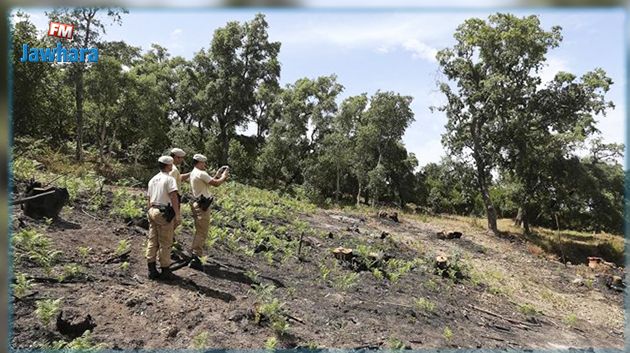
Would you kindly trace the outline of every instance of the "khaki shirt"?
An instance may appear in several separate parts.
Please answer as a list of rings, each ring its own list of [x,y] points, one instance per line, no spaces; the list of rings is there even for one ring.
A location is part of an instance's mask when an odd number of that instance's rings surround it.
[[[199,169],[195,167],[190,174],[190,182],[192,191],[195,198],[203,195],[208,198],[211,196],[210,189],[210,185],[208,184],[213,178],[205,171]]]
[[[171,203],[169,195],[172,192],[178,190],[176,180],[166,172],[161,172],[157,174],[149,181],[147,195],[150,199],[151,204],[160,205],[167,205]]]
[[[174,163],[173,166],[171,173],[170,171],[170,176],[171,176],[175,179],[177,186],[178,191],[181,193],[181,176],[180,172]]]

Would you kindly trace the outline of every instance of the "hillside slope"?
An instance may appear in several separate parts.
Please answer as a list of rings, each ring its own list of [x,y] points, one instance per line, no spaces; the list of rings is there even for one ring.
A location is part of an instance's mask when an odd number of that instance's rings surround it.
[[[441,347],[508,348],[623,347],[624,310],[622,293],[608,287],[611,275],[623,275],[619,268],[605,267],[590,269],[584,264],[562,265],[515,233],[498,238],[487,234],[473,219],[400,214],[400,222],[378,217],[375,209],[319,209],[309,203],[231,182],[218,189],[203,272],[184,267],[176,271],[178,282],[156,282],[147,280],[144,256],[146,230],[142,228],[143,190],[126,187],[97,187],[83,179],[71,191],[72,204],[64,208],[59,221],[37,221],[24,216],[18,206],[13,208],[14,284],[12,346],[16,348],[57,347],[104,347],[118,349],[149,348],[294,348],[420,348]],[[193,235],[189,205],[184,206],[184,225],[178,228],[176,257],[185,255]],[[91,319],[69,331],[56,323],[58,310],[63,312],[62,319],[76,324],[90,315]],[[439,239],[435,234],[445,228],[464,232],[460,239]],[[449,257],[450,270],[441,272],[435,269],[435,257],[440,254]],[[353,249],[354,256],[346,261],[334,257],[332,250],[339,247]]]

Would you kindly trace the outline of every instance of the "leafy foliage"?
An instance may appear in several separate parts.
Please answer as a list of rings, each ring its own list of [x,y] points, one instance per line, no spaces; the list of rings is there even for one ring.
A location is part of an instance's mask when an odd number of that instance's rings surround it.
[[[36,302],[36,308],[35,313],[37,317],[41,320],[44,325],[48,325],[51,321],[58,313],[60,309],[62,298],[57,299],[48,299],[40,300]]]
[[[52,267],[55,263],[61,254],[61,252],[52,248],[52,242],[49,238],[33,229],[24,229],[13,236],[13,242],[14,246],[21,250],[16,258],[21,259],[25,258],[42,267],[43,267],[47,274],[52,273]]]
[[[286,194],[328,207],[338,204],[387,204],[435,213],[489,216],[489,227],[494,228],[494,217],[521,217],[524,226],[556,227],[556,216],[561,227],[585,230],[620,232],[623,227],[623,170],[619,162],[624,146],[604,143],[597,134],[595,116],[603,116],[614,106],[604,98],[613,83],[603,70],[597,68],[582,75],[558,73],[551,82],[542,82],[540,73],[548,52],[562,44],[560,27],[543,28],[538,17],[497,13],[485,19],[469,18],[454,32],[455,44],[438,52],[436,57],[445,78],[438,86],[448,102],[436,108],[445,112],[448,119],[442,142],[451,156],[418,170],[418,160],[402,143],[402,137],[413,121],[412,97],[384,90],[343,97],[344,87],[335,74],[299,79],[280,88],[280,43],[268,40],[269,23],[262,13],[244,22],[231,21],[214,31],[207,48],[199,50],[191,60],[171,56],[167,49],[156,44],[144,49],[121,42],[102,41],[108,18],[119,24],[127,10],[95,8],[59,9],[47,14],[53,20],[77,20],[77,39],[103,49],[99,64],[56,65],[45,63],[26,65],[18,60],[23,42],[35,47],[51,45],[49,37],[39,38],[35,27],[26,14],[18,13],[11,25],[13,37],[15,156],[12,169],[17,180],[38,176],[41,162],[48,171],[66,175],[59,184],[69,189],[71,201],[89,194],[88,210],[98,213],[109,202],[101,187],[105,180],[142,186],[155,171],[155,153],[176,146],[208,155],[209,165],[230,164],[234,180],[279,191],[274,195],[258,195],[266,204],[228,205],[232,211],[245,211],[261,220],[286,212],[273,203]],[[264,230],[251,229],[243,234],[212,234],[207,245],[222,244],[235,249],[246,245],[249,255],[278,226],[263,223]],[[110,213],[127,219],[142,217],[145,200],[116,191]],[[280,237],[270,238],[274,252],[281,252],[281,262],[289,259],[295,246]],[[227,216],[213,223],[220,228],[228,222],[240,222],[243,217]],[[86,162],[78,167],[67,162],[72,155]],[[242,130],[255,125],[257,134],[246,137]],[[33,88],[52,82],[50,91]],[[586,156],[576,154],[589,146],[592,151]],[[271,262],[274,255],[264,254]]]
[[[208,346],[208,342],[209,336],[208,332],[201,332],[193,338],[189,348],[198,350],[207,348]]]
[[[26,274],[22,273],[16,273],[15,278],[15,282],[16,283],[12,284],[13,294],[16,298],[21,298],[25,296],[27,292],[31,289],[32,285],[32,280],[28,279],[27,278]]]

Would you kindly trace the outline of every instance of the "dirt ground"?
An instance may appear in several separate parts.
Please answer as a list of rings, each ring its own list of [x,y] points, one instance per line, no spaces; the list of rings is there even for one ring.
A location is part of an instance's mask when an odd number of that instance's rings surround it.
[[[204,272],[185,267],[176,271],[177,282],[148,281],[144,251],[146,232],[143,228],[81,211],[80,207],[64,211],[63,220],[49,224],[25,217],[16,206],[13,210],[13,233],[25,227],[37,227],[54,241],[54,248],[63,251],[56,269],[75,262],[85,268],[85,275],[58,282],[28,261],[16,262],[14,271],[28,274],[35,282],[27,296],[13,299],[13,322],[11,343],[14,348],[33,348],[71,337],[60,333],[54,324],[45,327],[34,313],[37,300],[62,298],[63,317],[76,321],[90,315],[96,325],[92,331],[93,341],[113,349],[189,348],[196,337],[205,334],[205,345],[214,348],[262,348],[275,331],[263,321],[256,323],[254,311],[258,304],[250,272],[256,270],[260,283],[275,285],[274,296],[284,303],[282,314],[289,325],[287,332],[277,336],[277,348],[381,348],[404,347],[413,349],[442,347],[459,348],[623,348],[624,313],[623,294],[607,287],[605,274],[590,269],[584,264],[566,265],[531,253],[526,242],[516,237],[497,238],[479,230],[466,230],[460,239],[442,240],[435,235],[444,225],[425,223],[417,218],[401,216],[400,223],[368,215],[321,210],[300,217],[324,236],[306,238],[301,261],[296,257],[283,262],[276,258],[270,263],[260,253],[250,257],[218,241],[210,250]],[[360,243],[383,249],[396,258],[405,260],[424,259],[396,282],[378,278],[370,272],[346,268],[332,257],[331,250],[338,247],[356,248]],[[439,253],[462,257],[469,266],[469,278],[454,280],[435,273],[431,259]],[[127,258],[115,258],[114,249],[121,239],[129,239],[131,247]],[[354,285],[347,289],[335,285],[352,273],[357,273]],[[178,238],[187,250],[192,236],[185,230]],[[422,297],[435,307],[424,310],[416,303]],[[86,258],[78,252],[78,247],[92,247]],[[325,264],[334,270],[328,278],[322,273]],[[127,270],[120,269],[123,261],[130,263]],[[522,310],[524,304],[536,310]]]

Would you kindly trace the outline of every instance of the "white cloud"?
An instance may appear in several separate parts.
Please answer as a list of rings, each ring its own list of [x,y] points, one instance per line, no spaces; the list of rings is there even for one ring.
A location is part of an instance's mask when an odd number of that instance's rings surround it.
[[[183,47],[181,43],[183,31],[181,28],[176,28],[176,29],[169,33],[169,40],[164,45],[169,51],[172,55],[172,51],[182,49]]]
[[[418,58],[427,60],[431,62],[436,62],[436,55],[438,50],[427,45],[421,42],[416,39],[411,39],[406,41],[402,44],[403,48],[407,50],[407,51],[411,51],[414,58]]]
[[[241,126],[237,127],[237,132],[240,134],[247,136],[255,136],[257,133],[257,127],[256,123],[252,122],[250,122],[244,127]]]
[[[390,52],[390,48],[386,46],[383,46],[376,48],[376,51],[380,53],[386,54]]]
[[[49,21],[47,17],[43,12],[41,14],[30,11],[26,11],[23,9],[16,9],[11,12],[11,22],[16,23],[24,20],[17,17],[17,12],[20,11],[28,15],[28,20],[35,25],[36,29],[40,32],[48,30]]]
[[[404,14],[397,13],[388,15],[358,14],[312,16],[309,21],[301,22],[298,27],[286,28],[279,28],[272,39],[281,41],[283,45],[334,46],[343,49],[366,49],[385,54],[398,49],[410,53],[413,57],[435,63],[436,47],[444,47],[449,45],[454,29],[467,17],[462,15],[437,16],[433,14],[420,13],[416,14]]]
[[[433,135],[430,139],[424,140],[417,140],[411,141],[406,144],[408,151],[414,153],[418,161],[419,165],[418,167],[420,168],[430,163],[438,163],[445,154],[444,148],[441,143],[441,136],[433,137]]]
[[[540,72],[541,82],[542,87],[547,83],[552,81],[557,73],[561,71],[566,71],[570,72],[571,70],[566,60],[555,57],[548,57],[545,64]]]
[[[622,103],[617,105],[615,109],[608,112],[606,116],[597,116],[597,126],[600,131],[605,142],[610,143],[625,143],[626,119],[626,109],[625,104]]]

